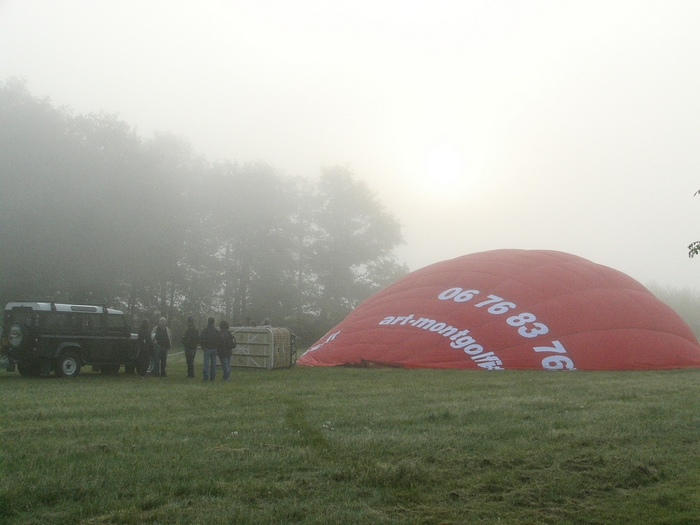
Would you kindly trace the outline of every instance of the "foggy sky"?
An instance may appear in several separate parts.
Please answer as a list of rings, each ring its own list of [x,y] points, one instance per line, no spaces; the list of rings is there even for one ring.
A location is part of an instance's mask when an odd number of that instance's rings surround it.
[[[700,259],[688,259],[686,246],[700,237],[700,174],[700,2],[364,1],[184,1],[0,0],[0,82],[12,76],[26,79],[29,92],[80,113],[115,112],[147,139],[157,130],[181,135],[210,160],[265,161],[287,174],[317,177],[321,166],[342,164],[366,182],[403,225],[406,243],[397,254],[412,269],[473,252],[501,248],[551,249],[569,252],[626,272],[643,283],[700,289]]]

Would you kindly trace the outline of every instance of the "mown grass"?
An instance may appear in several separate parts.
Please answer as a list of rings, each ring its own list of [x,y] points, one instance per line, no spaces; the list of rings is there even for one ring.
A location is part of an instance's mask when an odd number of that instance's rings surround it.
[[[273,371],[234,371],[231,383],[186,380],[182,358],[173,357],[167,379],[104,376],[87,372],[73,380],[22,378],[16,374],[0,373],[0,524],[246,523],[255,524],[450,524],[457,523],[700,524],[700,370],[611,373],[483,372],[385,369],[307,368]]]

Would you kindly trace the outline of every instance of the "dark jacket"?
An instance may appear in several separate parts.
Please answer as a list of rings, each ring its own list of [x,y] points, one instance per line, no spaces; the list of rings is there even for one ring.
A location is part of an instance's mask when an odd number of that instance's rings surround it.
[[[154,347],[150,329],[147,327],[141,327],[138,332],[138,342],[139,351],[136,365],[138,373],[142,377],[146,375],[151,361],[154,355]]]
[[[219,345],[220,335],[219,331],[216,327],[212,325],[208,325],[205,329],[203,329],[200,335],[200,344],[203,349],[218,349]]]
[[[217,355],[221,358],[230,358],[232,354],[232,350],[236,347],[236,342],[234,337],[229,330],[222,330],[220,333],[220,337],[219,344],[217,348]]]
[[[200,339],[198,330],[193,326],[188,326],[182,338],[182,342],[185,349],[196,349]]]
[[[155,342],[163,349],[171,349],[171,344],[170,339],[167,328],[161,327],[163,326],[158,325],[155,330]]]
[[[153,343],[151,337],[151,331],[147,328],[140,328],[138,332],[138,344],[141,352],[150,352],[152,355],[153,349]]]

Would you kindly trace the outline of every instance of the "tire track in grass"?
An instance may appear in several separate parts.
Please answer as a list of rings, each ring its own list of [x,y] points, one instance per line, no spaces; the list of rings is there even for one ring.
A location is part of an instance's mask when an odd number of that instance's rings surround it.
[[[355,486],[363,486],[380,487],[385,489],[416,490],[422,485],[433,481],[429,471],[415,458],[406,458],[391,463],[379,460],[366,454],[359,454],[355,448],[351,450],[337,441],[328,439],[321,430],[308,422],[305,409],[299,401],[295,400],[285,400],[288,408],[285,414],[285,422],[290,430],[297,433],[299,445],[311,448],[316,454],[320,462],[325,465],[328,475],[333,482],[348,482]]]
[[[300,444],[310,447],[317,451],[326,459],[334,447],[333,447],[319,429],[314,427],[307,421],[305,409],[299,401],[295,400],[286,400],[287,410],[284,417],[286,425],[295,432],[297,433]]]

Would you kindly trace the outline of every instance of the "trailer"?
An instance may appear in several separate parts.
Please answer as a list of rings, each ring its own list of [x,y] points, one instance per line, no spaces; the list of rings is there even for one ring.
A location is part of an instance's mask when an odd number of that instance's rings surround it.
[[[295,364],[297,358],[295,341],[296,337],[288,328],[281,328],[265,326],[257,327],[243,326],[245,327],[233,327],[229,329],[236,339],[236,347],[232,352],[231,364],[232,368],[253,368],[266,369],[289,368]]]

